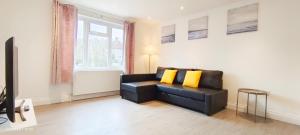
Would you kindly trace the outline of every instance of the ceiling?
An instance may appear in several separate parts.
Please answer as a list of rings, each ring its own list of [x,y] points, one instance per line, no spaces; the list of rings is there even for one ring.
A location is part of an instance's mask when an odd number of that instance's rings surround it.
[[[183,15],[187,15],[199,12],[207,9],[216,7],[241,0],[65,0],[71,3],[91,8],[104,12],[120,16],[127,18],[135,18],[162,21],[175,18]],[[185,7],[183,10],[179,10],[181,6]]]

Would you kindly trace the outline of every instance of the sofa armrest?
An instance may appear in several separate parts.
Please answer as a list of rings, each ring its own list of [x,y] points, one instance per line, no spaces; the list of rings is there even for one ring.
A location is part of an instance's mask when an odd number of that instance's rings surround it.
[[[205,96],[205,103],[206,105],[205,112],[207,115],[211,115],[223,109],[227,106],[228,96],[228,90],[219,90],[215,93],[210,94],[206,95]]]
[[[127,75],[121,74],[120,77],[121,80],[119,81],[122,83],[139,82],[144,81],[149,81],[156,80],[156,74],[133,74]]]

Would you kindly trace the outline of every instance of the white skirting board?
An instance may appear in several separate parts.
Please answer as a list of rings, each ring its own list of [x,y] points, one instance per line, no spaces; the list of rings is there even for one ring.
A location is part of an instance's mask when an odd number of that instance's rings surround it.
[[[281,112],[268,108],[267,113],[267,117],[272,119],[281,121],[293,124],[300,125],[300,116],[298,115],[293,114],[285,112]],[[236,110],[236,103],[228,103],[227,108],[232,110]],[[241,112],[246,112],[246,105],[239,105],[238,109],[240,113]],[[260,116],[264,117],[264,112],[259,110],[257,110],[257,115]],[[254,113],[254,109],[253,108],[249,108],[249,113],[253,114]]]
[[[78,100],[93,98],[102,97],[111,96],[120,95],[120,91],[118,89],[117,91],[113,91],[98,93],[88,94],[84,95],[72,96],[72,99],[73,101]]]
[[[97,93],[88,94],[78,95],[65,95],[60,98],[50,99],[49,97],[39,98],[32,98],[34,106],[46,105],[60,103],[67,102],[71,102],[75,100],[79,100],[93,98],[101,97],[112,96],[119,95],[120,93],[119,89],[114,91],[112,91]]]

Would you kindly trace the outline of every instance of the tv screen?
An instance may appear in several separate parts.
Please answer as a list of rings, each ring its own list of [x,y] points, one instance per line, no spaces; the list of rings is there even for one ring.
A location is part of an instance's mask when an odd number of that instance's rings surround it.
[[[5,74],[6,82],[6,112],[8,117],[11,122],[15,122],[15,98],[18,94],[18,50],[16,46],[14,44],[14,38],[12,37],[6,41],[5,48],[5,70],[6,76]]]

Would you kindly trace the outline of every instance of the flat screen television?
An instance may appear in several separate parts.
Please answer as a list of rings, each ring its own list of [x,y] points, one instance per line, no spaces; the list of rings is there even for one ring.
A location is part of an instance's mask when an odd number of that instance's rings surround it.
[[[14,41],[14,37],[12,37],[6,41],[5,46],[5,80],[6,86],[1,95],[0,110],[2,113],[6,113],[8,118],[11,122],[15,122],[15,99],[18,94],[18,48],[15,46]]]

